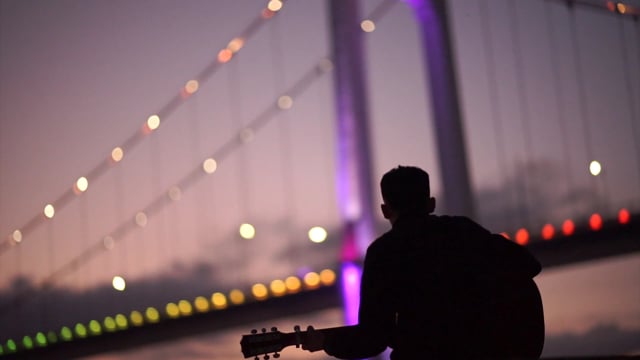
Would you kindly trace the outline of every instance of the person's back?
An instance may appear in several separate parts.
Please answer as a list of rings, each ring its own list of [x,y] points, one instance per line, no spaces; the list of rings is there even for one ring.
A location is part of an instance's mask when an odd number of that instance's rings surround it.
[[[540,356],[544,335],[544,323],[541,302],[537,288],[532,279],[540,270],[540,264],[522,248],[498,235],[493,235],[466,218],[428,216],[403,218],[397,222],[392,230],[374,242],[368,252],[369,263],[376,263],[375,278],[390,286],[383,291],[385,299],[378,299],[395,307],[397,314],[396,328],[392,335],[393,359],[432,357],[521,357],[534,358]]]

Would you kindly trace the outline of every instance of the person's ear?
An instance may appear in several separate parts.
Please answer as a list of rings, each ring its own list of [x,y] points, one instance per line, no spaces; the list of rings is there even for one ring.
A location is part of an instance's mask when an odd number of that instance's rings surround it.
[[[385,219],[390,219],[392,216],[392,212],[388,205],[384,203],[382,204],[381,205],[381,210],[383,215]]]
[[[427,207],[428,213],[429,214],[433,213],[435,210],[436,204],[436,200],[434,197],[430,197],[428,201]]]

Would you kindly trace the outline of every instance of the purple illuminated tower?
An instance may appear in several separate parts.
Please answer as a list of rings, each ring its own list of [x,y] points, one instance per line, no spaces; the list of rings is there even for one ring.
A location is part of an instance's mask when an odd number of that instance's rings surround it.
[[[370,151],[364,63],[363,57],[362,32],[359,25],[358,0],[329,0],[329,7],[334,66],[335,101],[337,116],[337,157],[336,182],[338,201],[344,228],[342,256],[343,266],[342,278],[345,307],[345,320],[347,324],[357,323],[358,298],[360,275],[356,262],[361,259],[369,243],[373,238],[373,214]]]
[[[447,213],[454,215],[474,216],[474,207],[468,171],[466,151],[457,91],[457,86],[452,49],[448,27],[447,8],[447,0],[405,0],[413,9],[416,15],[422,38],[427,78],[432,102],[435,130],[438,148],[439,172],[441,176],[444,192],[443,197],[439,202]]]

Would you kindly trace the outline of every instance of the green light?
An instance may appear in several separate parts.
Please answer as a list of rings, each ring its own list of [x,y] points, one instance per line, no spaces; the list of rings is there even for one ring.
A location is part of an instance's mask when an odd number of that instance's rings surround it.
[[[114,319],[112,317],[108,316],[106,317],[105,318],[103,323],[107,332],[112,332],[116,330],[116,323]]]
[[[40,332],[38,332],[36,336],[36,344],[41,347],[43,347],[47,345],[47,338],[44,333]]]
[[[16,343],[11,339],[9,339],[6,344],[8,352],[15,352],[17,349]]]
[[[77,323],[75,326],[75,333],[81,338],[83,338],[87,336],[87,330],[85,326],[81,323]]]
[[[128,322],[127,317],[122,314],[117,314],[115,318],[116,326],[117,324],[118,329],[127,329],[128,326]]]
[[[22,342],[26,350],[27,349],[32,349],[34,344],[33,345],[33,341],[30,336],[24,336]]]
[[[3,355],[4,353],[3,347],[4,346],[0,345],[0,355]]]
[[[144,324],[144,320],[142,314],[138,311],[132,311],[130,315],[130,319],[132,324],[135,326],[141,326]]]
[[[102,331],[102,330],[101,326],[99,322],[95,320],[91,320],[89,323],[89,329],[92,335],[100,335]]]
[[[53,331],[49,331],[47,334],[47,338],[48,342],[52,344],[57,343],[58,339],[57,334]]]
[[[61,328],[60,335],[63,341],[69,341],[73,339],[73,335],[71,329],[66,326],[65,326]]]

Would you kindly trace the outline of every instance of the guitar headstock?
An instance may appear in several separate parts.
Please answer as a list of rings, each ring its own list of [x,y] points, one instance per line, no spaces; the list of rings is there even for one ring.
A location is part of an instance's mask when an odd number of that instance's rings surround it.
[[[272,353],[274,358],[279,358],[280,356],[279,352],[285,347],[289,345],[289,335],[282,333],[272,326],[270,333],[264,327],[260,334],[256,329],[252,330],[250,335],[243,335],[240,343],[242,352],[245,358],[248,358],[253,356],[258,360],[260,355],[264,355],[265,360],[270,359],[269,354]]]

